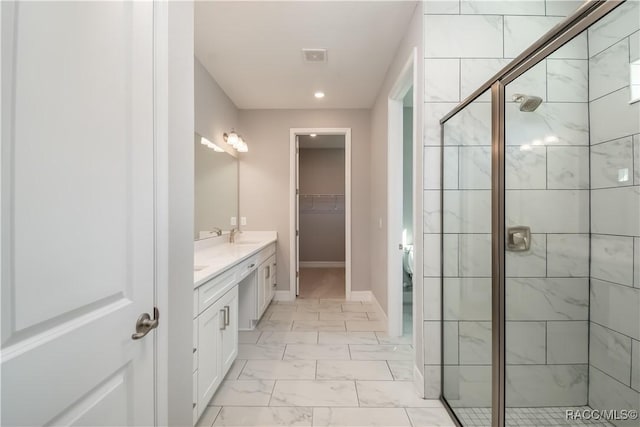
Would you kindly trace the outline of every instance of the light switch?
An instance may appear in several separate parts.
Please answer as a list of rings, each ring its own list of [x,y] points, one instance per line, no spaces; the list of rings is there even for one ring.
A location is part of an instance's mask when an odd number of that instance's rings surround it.
[[[244,217],[239,218],[241,219],[241,225],[245,226],[246,224],[247,226],[247,221],[246,217],[242,216]]]
[[[237,225],[237,217],[233,216],[230,221],[230,225],[235,226]]]

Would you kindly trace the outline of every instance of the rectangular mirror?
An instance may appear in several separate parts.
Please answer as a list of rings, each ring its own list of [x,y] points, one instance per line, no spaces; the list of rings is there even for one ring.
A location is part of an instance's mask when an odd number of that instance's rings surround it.
[[[194,142],[195,146],[195,183],[194,206],[194,239],[197,240],[215,235],[210,233],[217,228],[226,231],[236,226],[238,215],[238,158],[225,151],[217,151],[201,143],[202,137],[196,133]]]

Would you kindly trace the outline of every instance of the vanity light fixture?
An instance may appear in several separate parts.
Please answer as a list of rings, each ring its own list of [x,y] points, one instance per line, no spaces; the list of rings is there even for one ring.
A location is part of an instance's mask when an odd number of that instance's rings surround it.
[[[313,133],[312,132],[309,136],[313,138],[314,138],[318,135],[314,133]]]
[[[210,141],[204,137],[201,137],[201,144],[207,146],[207,147],[212,149],[217,152],[224,152],[224,150],[220,147]]]
[[[243,139],[243,138],[232,129],[232,131],[228,133],[224,133],[223,136],[224,141],[226,142],[239,152],[248,152],[248,147],[247,143]]]
[[[225,133],[223,134],[223,138],[225,142],[226,142],[234,148],[237,148],[240,139],[237,133],[232,129],[232,130],[229,134]]]
[[[314,93],[314,97],[320,99],[325,97],[325,93],[321,91],[317,91]]]
[[[245,143],[247,142],[242,141],[238,146],[237,148],[236,148],[238,152],[240,152],[244,153],[248,152],[248,145]]]

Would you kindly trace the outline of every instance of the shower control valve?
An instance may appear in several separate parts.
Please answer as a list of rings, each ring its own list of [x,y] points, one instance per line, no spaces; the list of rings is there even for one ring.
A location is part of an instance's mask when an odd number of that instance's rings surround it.
[[[524,226],[517,226],[513,227],[509,227],[507,230],[507,243],[506,241],[507,250],[512,251],[526,251],[530,249],[531,239],[530,227]]]

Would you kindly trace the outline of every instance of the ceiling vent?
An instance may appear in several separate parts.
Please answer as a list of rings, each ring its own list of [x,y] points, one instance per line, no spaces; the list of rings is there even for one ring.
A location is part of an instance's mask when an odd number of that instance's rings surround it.
[[[312,63],[322,63],[327,62],[327,49],[302,49],[303,57],[305,62]]]

